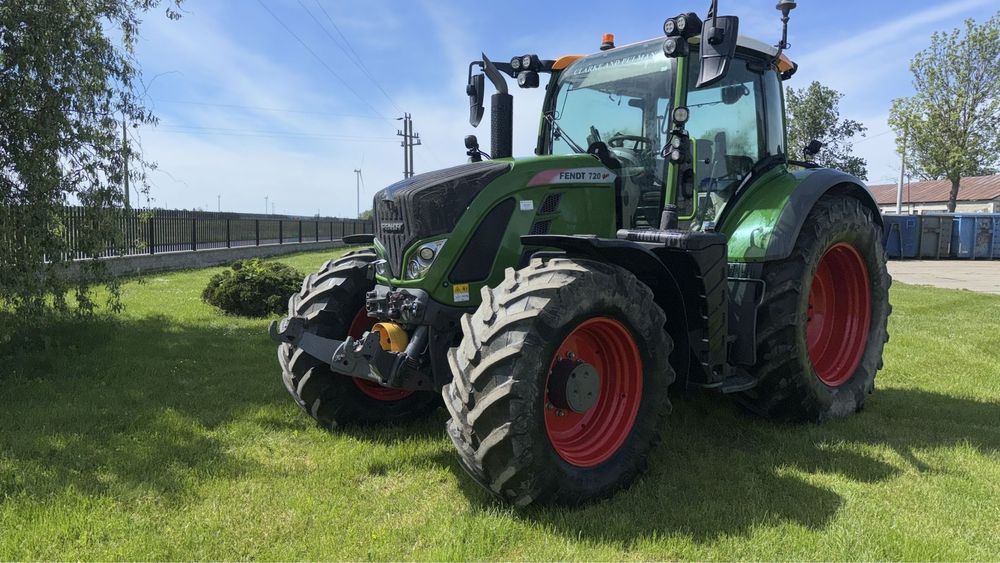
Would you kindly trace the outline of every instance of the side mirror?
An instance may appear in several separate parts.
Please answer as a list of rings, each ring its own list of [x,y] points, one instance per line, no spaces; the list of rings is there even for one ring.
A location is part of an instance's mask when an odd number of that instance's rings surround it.
[[[825,144],[820,141],[813,139],[808,144],[803,150],[804,155],[807,157],[813,157],[817,155]]]
[[[470,124],[474,127],[478,126],[484,114],[484,74],[480,73],[473,75],[470,68],[470,72],[468,84],[466,88],[466,92],[469,97],[470,109]]]
[[[712,85],[723,79],[727,74],[737,46],[739,29],[739,18],[735,16],[718,16],[707,19],[703,25],[700,44],[700,69],[696,89]]]

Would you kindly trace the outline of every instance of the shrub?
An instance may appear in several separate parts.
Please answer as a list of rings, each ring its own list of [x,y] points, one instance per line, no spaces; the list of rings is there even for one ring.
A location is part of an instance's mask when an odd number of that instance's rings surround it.
[[[283,263],[270,261],[266,262],[258,258],[233,262],[230,268],[212,277],[202,294],[203,300],[230,314],[259,317],[284,311],[289,296],[299,290],[303,276],[297,270]]]

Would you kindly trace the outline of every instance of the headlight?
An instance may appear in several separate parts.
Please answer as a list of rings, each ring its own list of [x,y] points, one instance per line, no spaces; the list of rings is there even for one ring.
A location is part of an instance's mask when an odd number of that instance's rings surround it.
[[[422,278],[429,269],[445,243],[445,239],[422,244],[416,250],[408,262],[404,275],[404,279],[411,280]]]
[[[384,277],[388,277],[388,273],[387,260],[383,259],[379,259],[374,262],[375,268],[376,273],[380,276]]]

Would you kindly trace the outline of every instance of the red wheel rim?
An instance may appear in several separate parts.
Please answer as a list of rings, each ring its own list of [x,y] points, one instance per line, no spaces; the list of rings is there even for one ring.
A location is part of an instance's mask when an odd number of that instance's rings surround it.
[[[593,467],[609,459],[622,445],[632,430],[642,398],[643,378],[642,363],[638,348],[629,330],[619,321],[606,317],[594,317],[578,325],[561,343],[552,361],[546,381],[544,405],[544,422],[547,435],[554,449],[564,461],[579,467]],[[584,413],[554,408],[549,399],[548,387],[552,369],[559,360],[568,358],[586,362],[595,368],[600,378],[600,395],[593,407]]]
[[[846,243],[838,243],[828,249],[819,263],[811,285],[806,330],[809,357],[819,379],[830,387],[840,386],[851,378],[858,367],[867,344],[871,314],[871,302],[869,276],[863,257],[855,247]]]
[[[384,387],[376,383],[356,378],[352,378],[357,387],[366,395],[376,400],[383,401],[397,401],[407,397],[413,393],[413,391],[402,389],[396,389]],[[349,329],[348,336],[359,338],[376,324],[376,320],[368,316],[366,311],[363,307],[355,316]]]

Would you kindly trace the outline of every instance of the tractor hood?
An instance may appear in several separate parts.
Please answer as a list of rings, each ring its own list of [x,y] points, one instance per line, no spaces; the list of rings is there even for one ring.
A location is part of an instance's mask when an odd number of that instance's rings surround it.
[[[417,241],[451,232],[473,199],[490,183],[511,169],[510,162],[481,162],[462,165],[417,175],[391,185],[375,194],[373,204],[375,228],[375,236],[385,249],[389,268],[394,277],[399,277],[403,270],[403,259],[406,249]]]

